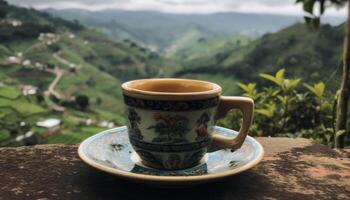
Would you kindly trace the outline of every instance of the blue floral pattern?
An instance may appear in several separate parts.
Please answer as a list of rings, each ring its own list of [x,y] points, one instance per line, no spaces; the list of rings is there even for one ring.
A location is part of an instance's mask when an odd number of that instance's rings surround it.
[[[175,143],[183,143],[188,141],[184,138],[186,134],[189,130],[188,126],[189,122],[188,118],[180,115],[167,115],[163,116],[162,114],[157,113],[153,116],[157,123],[154,125],[148,127],[148,129],[152,129],[159,135],[153,139],[153,142],[160,143],[174,144]]]

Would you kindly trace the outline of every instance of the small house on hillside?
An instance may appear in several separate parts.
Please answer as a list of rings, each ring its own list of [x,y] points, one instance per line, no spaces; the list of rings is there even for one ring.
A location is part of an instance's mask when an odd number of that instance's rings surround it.
[[[22,65],[27,67],[31,65],[31,61],[27,59],[23,61],[22,64]]]
[[[20,64],[21,63],[21,59],[19,57],[13,56],[9,56],[6,60],[6,64],[10,65],[13,64]]]
[[[95,124],[96,122],[93,120],[89,118],[87,119],[79,119],[79,124],[82,126],[91,126]]]
[[[15,27],[20,26],[23,24],[22,21],[15,19],[0,19],[0,24],[6,24],[11,25]]]
[[[61,120],[60,119],[50,118],[51,119],[47,119],[42,121],[37,122],[36,124],[38,127],[47,128],[48,128],[48,129],[57,127],[61,124]]]
[[[23,85],[22,87],[21,85],[22,94],[25,96],[33,95],[37,94],[38,88],[36,86],[30,85]]]
[[[100,127],[107,128],[111,128],[115,127],[115,126],[114,122],[105,121],[101,121],[98,125]]]

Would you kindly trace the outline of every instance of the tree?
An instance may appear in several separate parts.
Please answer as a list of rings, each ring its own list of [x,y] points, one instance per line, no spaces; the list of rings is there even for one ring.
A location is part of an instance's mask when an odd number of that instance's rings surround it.
[[[0,0],[0,18],[6,18],[7,13],[7,9],[6,11],[8,4],[6,1],[3,0]]]
[[[85,95],[79,95],[77,96],[75,101],[78,106],[81,110],[85,110],[89,105],[89,97]]]
[[[36,99],[39,104],[41,104],[45,102],[45,99],[42,93],[38,93],[36,96]]]
[[[96,98],[96,103],[97,105],[101,105],[102,103],[102,99],[99,97]]]
[[[335,140],[335,148],[342,148],[344,147],[346,131],[347,127],[347,116],[348,104],[350,93],[350,20],[350,4],[348,0],[296,0],[296,3],[302,3],[304,11],[308,14],[304,18],[309,27],[314,30],[318,29],[320,25],[320,17],[324,14],[325,10],[331,6],[340,7],[344,7],[347,3],[348,7],[346,27],[343,52],[342,57],[342,78],[339,93],[337,107],[336,133]],[[319,14],[315,14],[314,10],[315,6],[319,8]]]

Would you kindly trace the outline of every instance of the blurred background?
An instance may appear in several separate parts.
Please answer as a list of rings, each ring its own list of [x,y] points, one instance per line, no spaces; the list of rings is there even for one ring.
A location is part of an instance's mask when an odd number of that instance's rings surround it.
[[[0,0],[0,146],[11,146],[30,145],[42,143],[79,143],[84,139],[102,130],[126,124],[120,86],[122,82],[134,79],[154,77],[176,77],[207,80],[222,85],[225,95],[243,95],[253,98],[256,102],[256,118],[250,135],[257,136],[272,136],[305,137],[333,147],[334,136],[344,134],[335,128],[337,101],[337,91],[340,87],[341,73],[341,57],[345,32],[346,9],[343,5],[333,6],[329,4],[323,14],[321,22],[312,18],[322,13],[315,9],[314,14],[310,16],[307,0],[296,4],[295,0],[250,0],[242,1],[218,0],[214,1],[206,0],[64,0],[51,1],[37,0]],[[219,125],[235,129],[239,128],[240,114],[232,110],[226,118],[219,121]],[[309,25],[305,24],[305,15]]]

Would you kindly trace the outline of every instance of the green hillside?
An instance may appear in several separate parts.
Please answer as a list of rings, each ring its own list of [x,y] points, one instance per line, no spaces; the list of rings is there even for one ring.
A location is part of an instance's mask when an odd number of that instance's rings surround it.
[[[200,40],[205,37],[205,35],[199,28],[193,27],[191,27],[183,31],[179,31],[176,36],[172,39],[172,43],[165,49],[165,55],[169,57],[173,56],[178,52],[188,48],[195,44],[198,40]]]
[[[295,25],[284,29],[276,33],[264,35],[260,40],[256,41],[255,47],[252,51],[248,53],[239,65],[250,68],[259,72],[272,72],[281,66],[285,67],[287,71],[293,71],[292,75],[302,77],[315,79],[323,78],[324,75],[329,75],[338,65],[342,47],[343,31],[342,26],[334,27],[324,24],[318,32],[312,32],[303,24],[297,24]],[[233,68],[235,68],[234,64],[225,63]],[[306,71],[311,73],[307,74],[306,75]]]
[[[205,59],[184,59],[184,69],[177,72],[175,76],[186,76],[196,74],[221,74],[230,75],[235,79],[242,81],[250,81],[256,79],[257,75],[262,72],[267,73],[272,73],[283,67],[293,77],[300,77],[311,82],[322,80],[327,82],[334,90],[338,87],[339,79],[339,71],[338,69],[342,46],[343,27],[339,26],[333,27],[329,25],[323,25],[318,32],[312,32],[303,24],[296,24],[275,33],[266,34],[262,37],[237,48],[233,46],[213,51],[205,56]],[[183,54],[187,57],[195,57],[199,50],[197,51],[188,51]],[[201,46],[201,49],[210,49],[211,44],[207,46]]]
[[[211,64],[216,64],[218,60],[223,59],[224,54],[221,52],[226,52],[233,51],[249,44],[252,40],[248,36],[242,35],[231,35],[233,36],[228,36],[211,38],[207,39],[202,37],[198,39],[195,43],[186,43],[186,45],[179,46],[175,51],[167,56],[172,57],[180,62],[188,68],[193,69],[197,67],[201,67],[205,62],[208,66],[211,62]]]
[[[44,142],[55,143],[76,143],[97,132],[112,126],[124,125],[126,121],[123,116],[124,110],[120,87],[121,83],[129,79],[159,76],[168,76],[175,70],[180,68],[178,64],[170,59],[161,57],[140,46],[129,40],[115,40],[95,30],[83,27],[78,21],[70,22],[35,10],[6,5],[0,7],[4,22],[0,24],[0,145],[13,145],[32,144]],[[36,126],[36,122],[52,118],[61,120],[61,124],[58,130],[41,128]],[[31,88],[36,91],[32,94],[25,95],[26,87]],[[14,26],[13,23],[21,23]],[[35,134],[29,134],[30,130]]]

